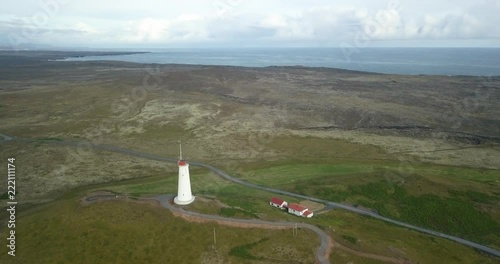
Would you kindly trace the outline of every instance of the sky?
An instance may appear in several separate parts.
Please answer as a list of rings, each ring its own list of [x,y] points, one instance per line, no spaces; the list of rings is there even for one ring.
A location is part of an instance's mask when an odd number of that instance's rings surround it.
[[[181,1],[159,0],[117,0],[23,0],[3,2],[0,12],[0,48],[50,47],[107,49],[120,48],[193,48],[216,47],[430,47],[500,47],[500,0],[307,0],[185,0]]]

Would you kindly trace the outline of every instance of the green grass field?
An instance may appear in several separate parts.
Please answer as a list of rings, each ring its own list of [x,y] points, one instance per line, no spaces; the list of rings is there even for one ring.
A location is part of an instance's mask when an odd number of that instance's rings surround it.
[[[240,218],[255,218],[278,221],[305,222],[316,224],[332,234],[335,240],[358,251],[384,256],[406,258],[423,263],[435,263],[441,261],[471,263],[481,262],[486,263],[494,263],[493,259],[468,247],[459,245],[450,241],[421,234],[417,232],[394,226],[368,217],[360,216],[341,210],[336,210],[316,215],[311,219],[304,219],[287,214],[268,205],[268,199],[276,195],[225,182],[217,176],[203,170],[197,170],[192,173],[193,193],[198,196],[196,203],[188,206],[189,210]],[[165,180],[148,181],[144,179],[144,183],[131,182],[105,188],[115,191],[129,192],[140,194],[135,190],[142,189],[142,194],[146,195],[150,194],[146,186],[154,186],[155,191],[162,189],[175,192],[175,181]],[[332,259],[340,260],[348,258],[351,254],[332,253]],[[359,263],[376,263],[361,257],[356,257],[352,260],[364,260]],[[290,202],[301,202],[295,198],[280,196]],[[212,187],[203,189],[204,184]],[[351,243],[355,237],[357,243]]]
[[[330,257],[332,261],[332,263],[349,263],[370,264],[382,264],[387,262],[385,262],[357,256],[353,254],[350,254],[344,251],[335,251]]]
[[[498,200],[496,171],[413,163],[413,173],[401,173],[401,163],[385,160],[359,160],[326,158],[322,160],[288,161],[282,160],[245,163],[234,161],[235,167],[226,168],[228,172],[249,181],[335,201],[343,201],[376,209],[382,214],[412,222],[423,226],[428,225],[434,228],[457,234],[498,248],[499,242],[497,233],[499,214],[494,213]],[[317,215],[312,219],[302,219],[269,207],[268,200],[275,195],[226,182],[216,175],[204,169],[191,166],[191,174],[193,193],[200,198],[187,208],[194,211],[231,217],[286,221],[306,221],[317,225],[328,231],[331,226],[336,231],[332,233],[336,241],[360,251],[383,256],[408,258],[423,263],[433,263],[442,259],[452,262],[492,262],[491,258],[466,247],[441,239],[428,236],[342,211],[333,211]],[[136,170],[142,178],[93,185],[83,189],[106,189],[135,196],[145,196],[163,193],[177,193],[177,175],[174,165],[166,165],[164,173],[158,167],[149,168],[138,159]],[[48,208],[44,207],[34,212],[30,229],[22,232],[38,234],[22,239],[35,240],[46,235],[45,223],[34,221],[48,210],[54,214],[78,213],[77,207],[56,203]],[[57,199],[74,200],[78,197],[74,192],[70,192]],[[331,259],[345,259],[352,254],[334,254]],[[103,223],[110,221],[109,229],[113,227],[112,216],[99,220]],[[446,217],[429,218],[437,212],[446,212]],[[467,222],[453,221],[457,215],[464,215]],[[118,158],[102,153],[95,153],[110,160]],[[50,151],[56,153],[57,149],[37,147],[42,151]],[[267,237],[263,235],[243,245],[250,244]],[[281,197],[290,202],[301,202],[295,198]],[[65,241],[66,237],[53,237],[49,235],[52,239]],[[357,238],[356,244],[345,237]],[[115,214],[127,214],[123,208]],[[112,165],[105,169],[112,171],[114,164],[107,162]],[[92,250],[73,254],[88,254]],[[361,261],[361,257],[356,256],[352,259]],[[88,225],[81,230],[95,227]],[[65,252],[65,245],[55,244],[62,247]],[[224,254],[229,255],[230,247]],[[59,225],[63,219],[59,220],[55,220]],[[35,230],[45,230],[42,234]],[[249,251],[258,248],[260,243]]]
[[[13,258],[6,254],[6,247],[2,248],[0,263],[190,263],[250,263],[251,259],[257,259],[262,263],[276,263],[277,259],[284,263],[313,263],[315,249],[320,243],[316,235],[308,231],[301,231],[300,239],[293,237],[292,232],[287,230],[246,229],[221,226],[214,223],[190,223],[174,216],[167,210],[157,206],[120,201],[109,201],[82,207],[74,196],[52,204],[42,210],[37,210],[20,215],[16,228],[16,257]],[[215,227],[217,237],[216,252],[213,248],[213,231]],[[0,236],[5,237],[5,228],[1,229]],[[241,247],[245,247],[244,254],[239,253]],[[259,243],[250,248],[251,243]]]
[[[500,249],[500,217],[495,206],[500,202],[498,188],[498,181],[499,177],[496,170],[491,170],[453,167],[424,164],[412,164],[411,173],[401,173],[400,164],[392,162],[373,162],[358,164],[352,163],[284,164],[251,170],[241,176],[245,180],[260,184],[337,202],[345,202],[355,205],[359,205],[376,210],[382,215],[465,238]]]
[[[178,229],[186,228],[192,239],[199,232],[209,232],[201,225],[189,223],[173,217],[167,212],[157,212],[156,208],[130,203],[109,203],[97,204],[84,208],[78,205],[77,199],[86,192],[97,189],[105,189],[136,196],[146,196],[167,193],[177,193],[177,172],[169,172],[154,176],[95,185],[79,188],[59,197],[60,201],[41,207],[36,207],[19,216],[19,250],[25,250],[33,253],[22,253],[19,264],[39,256],[41,263],[63,263],[66,258],[78,263],[74,256],[86,256],[90,254],[101,254],[102,262],[90,256],[84,260],[99,263],[111,262],[111,258],[99,250],[121,251],[115,258],[124,259],[148,260],[153,263],[165,260],[181,261],[165,254],[156,254],[161,250],[153,247],[146,252],[140,245],[149,243],[149,230],[142,230],[154,226],[155,240],[179,236]],[[354,161],[311,164],[279,162],[252,164],[241,164],[240,176],[249,181],[254,181],[264,185],[272,186],[334,200],[340,194],[347,193],[346,200],[351,203],[363,201],[375,208],[380,200],[388,214],[404,213],[402,205],[415,206],[412,202],[417,202],[433,194],[430,204],[436,204],[435,210],[439,210],[439,205],[447,205],[447,199],[454,199],[457,203],[450,210],[470,212],[472,225],[464,225],[466,231],[473,231],[480,227],[490,231],[492,222],[483,218],[484,214],[477,214],[477,208],[469,203],[487,204],[496,201],[494,182],[484,180],[496,178],[492,172],[467,169],[463,174],[475,173],[483,178],[479,181],[473,181],[457,175],[452,182],[445,179],[453,176],[446,166],[440,173],[441,166],[428,167],[426,171],[418,176],[409,176],[405,184],[394,184],[392,190],[377,172],[384,172],[379,168],[397,170],[397,164],[379,161],[356,165]],[[311,219],[302,219],[268,206],[268,199],[276,195],[227,182],[207,170],[191,166],[192,190],[198,198],[195,203],[187,207],[188,210],[239,218],[255,218],[278,221],[303,221],[317,225],[333,235],[335,240],[355,250],[388,257],[406,258],[422,263],[451,262],[476,263],[494,263],[493,259],[470,248],[442,239],[429,236],[340,210],[336,210],[316,215]],[[243,259],[229,253],[235,247],[248,245],[269,237],[270,239],[249,248],[243,253],[273,263],[268,257],[275,253],[262,251],[259,247],[276,242],[279,236],[258,232],[269,232],[263,230],[253,233],[250,239],[236,243],[232,239],[218,257],[230,258],[236,263],[252,263],[253,259]],[[498,236],[494,231],[488,234],[478,233],[474,239],[487,241],[493,246],[497,246]],[[195,256],[206,256],[209,245],[209,240],[196,245]],[[47,238],[57,242],[47,244],[47,253],[40,253],[34,247]],[[352,254],[340,251],[332,253],[332,260],[348,260]],[[375,263],[370,259],[354,255],[350,260],[362,263]],[[304,258],[312,256],[315,246],[310,246],[301,253]],[[183,249],[159,244],[170,252],[176,252]],[[174,221],[176,228],[172,230],[162,223]],[[444,217],[435,223],[446,225],[449,219]],[[294,198],[279,196],[290,202],[301,202]],[[124,255],[122,248],[127,248],[132,255]],[[425,184],[422,191],[418,192],[417,184]],[[130,242],[135,236],[139,236],[137,244]],[[132,244],[128,247],[119,241],[128,241]],[[76,242],[83,245],[76,251]],[[283,246],[280,252],[286,252],[287,246]],[[416,211],[424,214],[434,211]],[[249,231],[242,230],[242,237]],[[160,237],[163,229],[166,235]],[[467,190],[461,186],[471,186]],[[94,242],[102,240],[110,243]],[[312,240],[317,238],[311,233]]]

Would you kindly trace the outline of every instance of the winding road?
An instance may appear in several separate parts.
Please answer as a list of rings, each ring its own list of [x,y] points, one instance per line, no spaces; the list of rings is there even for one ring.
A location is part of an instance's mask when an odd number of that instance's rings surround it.
[[[264,191],[293,197],[312,201],[324,204],[333,208],[337,208],[347,210],[362,215],[368,216],[390,223],[427,234],[447,239],[479,250],[500,258],[500,251],[491,248],[480,244],[457,237],[406,223],[378,215],[372,212],[362,210],[355,207],[338,203],[281,190],[259,185],[247,182],[231,176],[223,171],[213,166],[198,162],[190,162],[190,165],[203,167],[208,169],[220,176],[224,179],[237,184]],[[49,144],[67,146],[87,148],[112,152],[153,160],[176,163],[177,159],[137,151],[103,144],[92,144],[88,142],[66,141],[40,140],[17,138],[0,134],[6,139],[0,142],[10,141],[19,142],[43,142]]]

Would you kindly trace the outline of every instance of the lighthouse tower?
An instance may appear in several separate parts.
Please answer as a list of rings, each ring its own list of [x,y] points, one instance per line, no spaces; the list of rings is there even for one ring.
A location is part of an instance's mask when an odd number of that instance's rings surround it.
[[[180,151],[180,155],[178,163],[179,168],[178,181],[178,196],[174,198],[174,203],[181,205],[186,205],[192,203],[195,199],[191,192],[190,176],[189,171],[189,164],[182,159],[182,151],[181,144],[179,141]]]

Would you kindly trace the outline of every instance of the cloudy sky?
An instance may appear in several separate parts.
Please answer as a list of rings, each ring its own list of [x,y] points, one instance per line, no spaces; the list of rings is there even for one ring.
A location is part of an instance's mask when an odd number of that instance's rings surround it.
[[[445,46],[500,47],[500,0],[297,0],[185,0],[181,1],[159,0],[123,0],[119,1],[95,0],[24,0],[3,2],[0,12],[0,47],[23,47],[32,45],[77,48],[146,48],[191,47],[333,47],[344,46],[369,47],[392,46]]]

